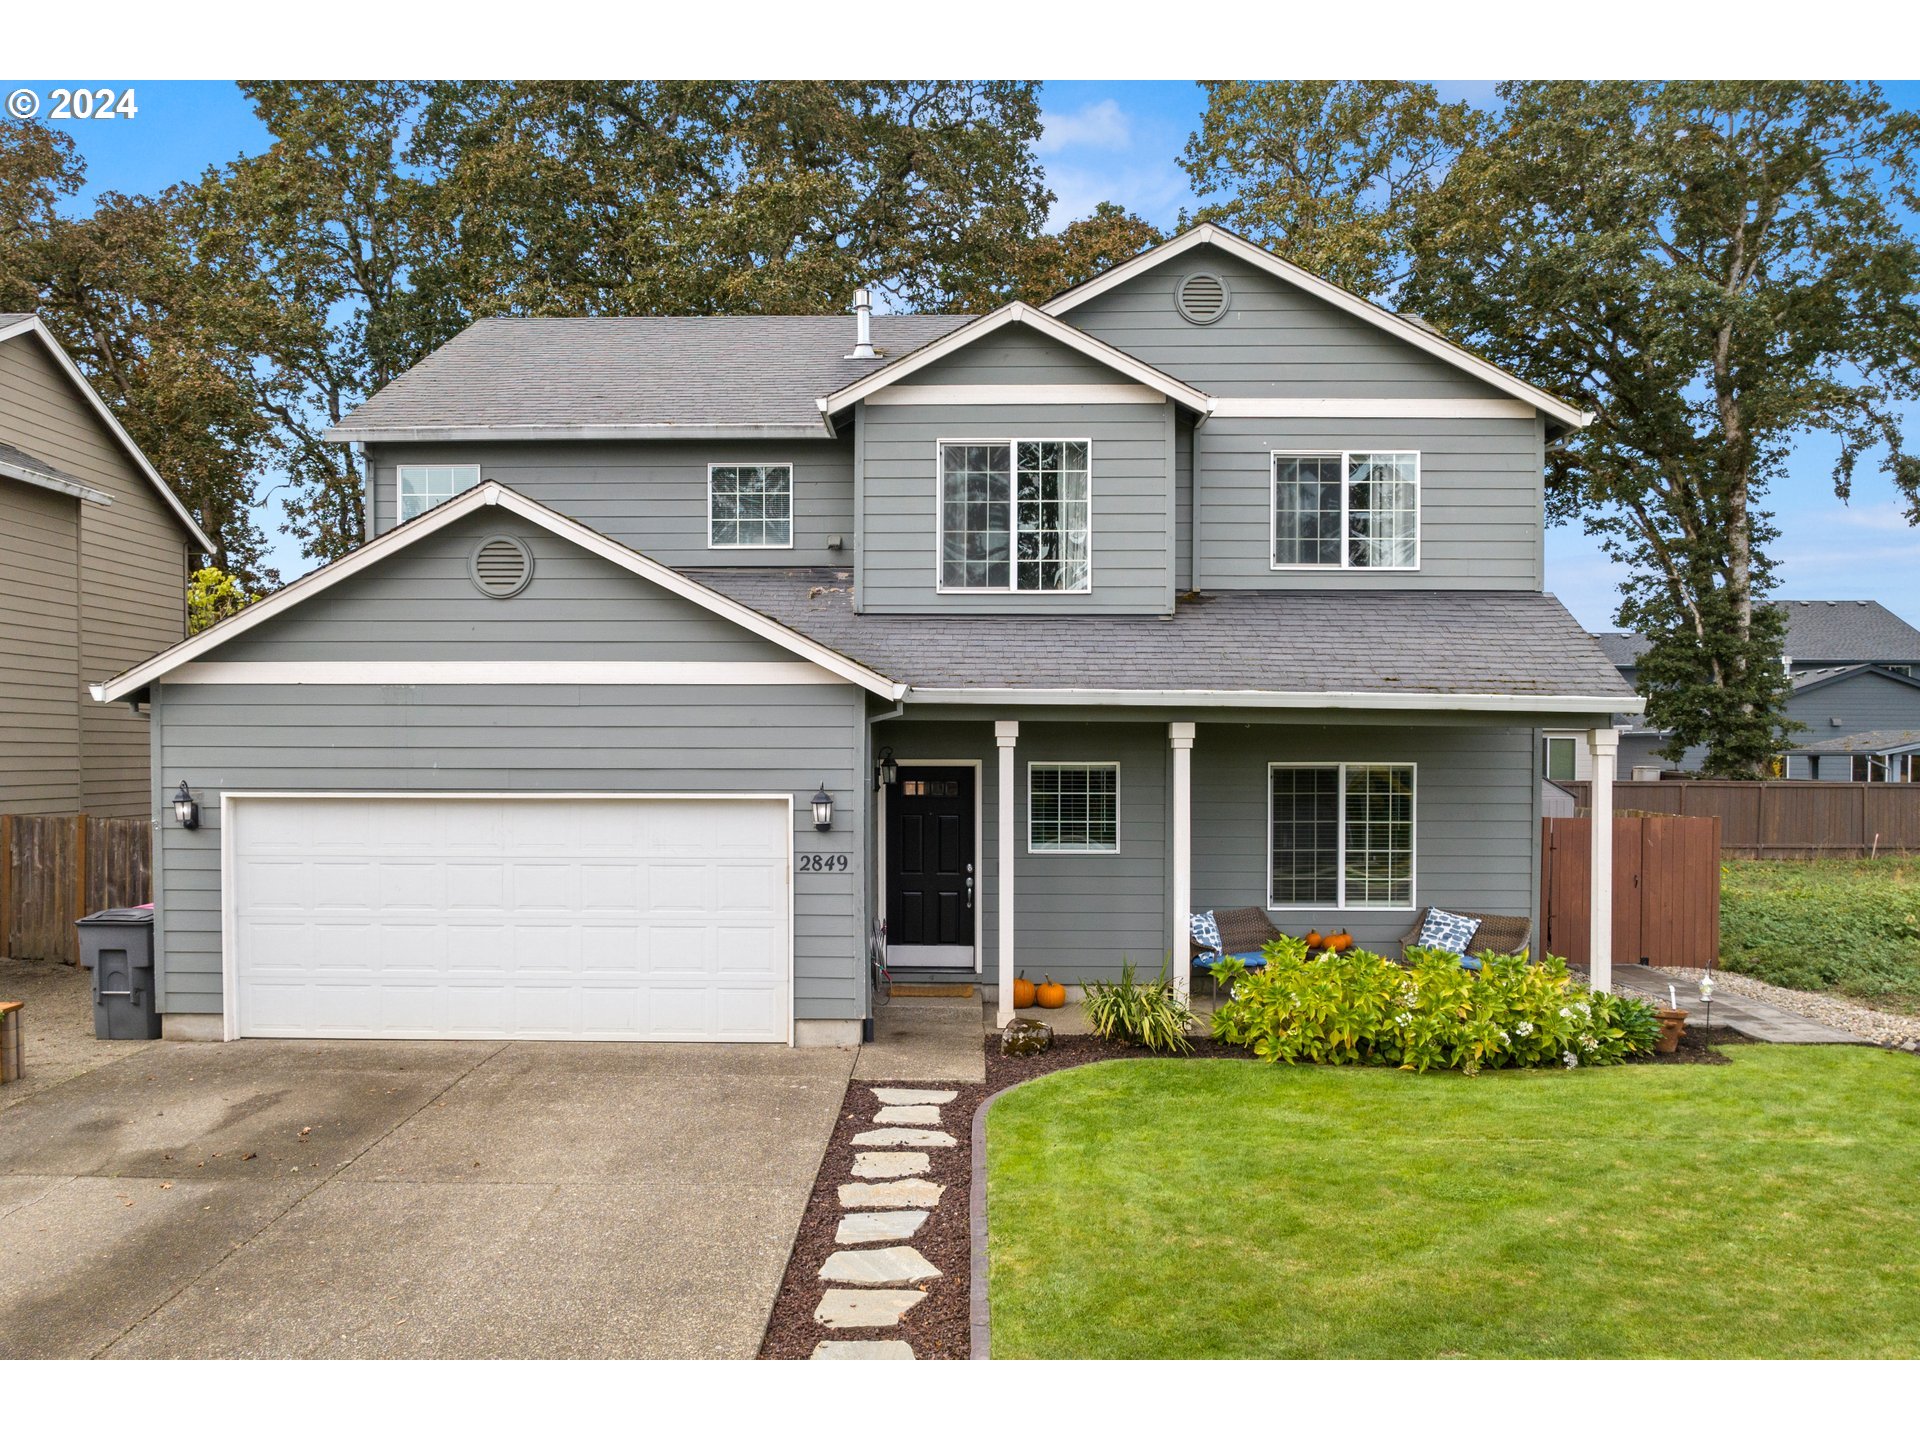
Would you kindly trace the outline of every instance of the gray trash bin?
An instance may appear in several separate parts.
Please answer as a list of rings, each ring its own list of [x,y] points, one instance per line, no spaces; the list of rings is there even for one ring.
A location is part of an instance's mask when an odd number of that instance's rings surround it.
[[[96,1037],[103,1039],[158,1039],[162,1030],[154,993],[153,910],[149,908],[120,908],[100,911],[76,921],[81,963],[92,971]]]

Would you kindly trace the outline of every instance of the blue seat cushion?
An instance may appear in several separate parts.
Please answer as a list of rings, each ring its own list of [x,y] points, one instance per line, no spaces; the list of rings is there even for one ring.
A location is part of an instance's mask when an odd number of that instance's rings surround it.
[[[1230,957],[1242,961],[1246,968],[1250,970],[1263,968],[1266,962],[1263,954],[1258,951],[1236,953]],[[1195,966],[1203,970],[1210,970],[1220,959],[1216,957],[1197,957],[1194,962]]]

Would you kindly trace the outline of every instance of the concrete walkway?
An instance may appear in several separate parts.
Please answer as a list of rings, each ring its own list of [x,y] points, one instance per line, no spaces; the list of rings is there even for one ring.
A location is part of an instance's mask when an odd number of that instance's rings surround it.
[[[1830,1026],[1766,1000],[1735,994],[1723,987],[1716,987],[1711,1004],[1711,1021],[1715,1028],[1723,1027],[1754,1040],[1784,1044],[1872,1045],[1871,1041],[1853,1033]],[[1613,977],[1616,990],[1640,995],[1665,1007],[1671,994],[1677,996],[1679,1008],[1689,1011],[1688,1025],[1703,1025],[1708,1018],[1707,1005],[1700,998],[1697,981],[1674,976],[1653,966],[1615,966]]]
[[[985,1056],[980,1018],[981,1002],[973,997],[939,998],[898,996],[875,1008],[874,1041],[861,1047],[853,1072],[855,1080],[953,1081],[976,1084],[985,1082]]]

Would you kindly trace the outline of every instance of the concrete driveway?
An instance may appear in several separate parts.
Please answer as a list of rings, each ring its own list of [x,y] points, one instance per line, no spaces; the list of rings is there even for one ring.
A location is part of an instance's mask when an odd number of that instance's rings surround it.
[[[0,1357],[750,1357],[755,1353],[854,1061],[855,1051],[706,1046],[248,1041],[222,1045],[157,1043],[38,1091],[0,1116]]]

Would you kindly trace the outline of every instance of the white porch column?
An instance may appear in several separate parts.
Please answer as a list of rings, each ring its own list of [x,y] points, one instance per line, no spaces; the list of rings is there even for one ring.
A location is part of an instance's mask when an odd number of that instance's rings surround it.
[[[1173,892],[1170,966],[1176,992],[1183,1005],[1189,998],[1191,973],[1190,952],[1191,880],[1191,758],[1196,726],[1191,722],[1170,722],[1168,729],[1172,766],[1172,846]]]
[[[1015,1018],[1013,995],[1015,973],[1015,870],[1017,817],[1015,747],[1019,731],[1018,721],[996,721],[995,736],[998,752],[998,859],[996,883],[998,954],[996,1024],[1003,1029]]]
[[[1591,729],[1588,738],[1592,765],[1589,808],[1591,817],[1589,958],[1591,987],[1597,990],[1611,991],[1613,879],[1613,786],[1617,765],[1618,729],[1608,727]]]

